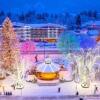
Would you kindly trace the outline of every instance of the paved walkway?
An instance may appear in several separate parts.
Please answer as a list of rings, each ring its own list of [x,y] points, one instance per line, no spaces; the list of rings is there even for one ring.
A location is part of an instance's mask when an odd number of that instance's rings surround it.
[[[36,97],[38,96],[31,97],[27,97],[15,96],[2,96],[1,95],[0,100],[82,100],[83,99],[84,100],[100,100],[100,96],[91,96],[93,95],[87,96],[71,96],[61,95],[57,95],[59,96],[53,95],[55,96],[40,96]],[[83,98],[81,99],[79,98]]]

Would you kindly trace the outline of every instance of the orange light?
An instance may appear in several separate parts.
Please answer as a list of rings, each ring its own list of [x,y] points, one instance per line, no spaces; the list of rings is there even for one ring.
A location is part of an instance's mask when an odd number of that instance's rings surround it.
[[[47,72],[45,73],[41,72],[37,72],[36,76],[38,77],[36,78],[40,78],[38,79],[49,81],[54,80],[59,78],[59,76],[58,72]]]
[[[96,41],[99,42],[100,40],[100,36],[96,38]]]

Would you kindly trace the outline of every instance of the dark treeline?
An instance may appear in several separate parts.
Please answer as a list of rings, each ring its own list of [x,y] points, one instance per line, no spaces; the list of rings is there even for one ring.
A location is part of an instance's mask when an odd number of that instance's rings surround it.
[[[53,14],[45,12],[39,13],[35,11],[29,11],[25,13],[15,14],[10,12],[6,13],[4,11],[0,11],[0,24],[2,23],[6,16],[7,18],[7,16],[10,17],[11,20],[15,22],[30,23],[53,23],[65,25],[69,26],[69,28],[75,28],[73,27],[80,28],[81,24],[90,20],[96,20],[100,19],[99,17],[100,17],[98,12],[96,11],[88,10],[90,11],[85,11],[78,13],[80,14],[77,14],[73,15],[75,14],[70,14],[67,12],[56,14],[53,13]]]

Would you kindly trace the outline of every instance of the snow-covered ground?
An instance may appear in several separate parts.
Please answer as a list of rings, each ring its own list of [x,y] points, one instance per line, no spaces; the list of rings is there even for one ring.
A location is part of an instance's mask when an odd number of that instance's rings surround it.
[[[58,94],[62,95],[60,94],[65,95],[75,95],[76,91],[76,83],[72,82],[68,82],[60,84],[56,86],[40,86],[36,84],[28,83],[25,82],[24,87],[24,89],[20,90],[16,90],[14,91],[14,95],[30,96],[39,96],[37,95],[41,96],[45,95],[45,96],[60,95]],[[80,95],[93,95],[94,91],[94,86],[95,85],[91,84],[90,88],[82,88],[80,85],[80,83],[77,88],[77,90],[78,90]],[[61,93],[58,93],[58,87],[62,88],[61,89]],[[98,91],[98,94],[100,94],[100,91]]]
[[[94,90],[95,86],[94,85],[96,84],[98,88],[98,90],[96,94],[98,94],[99,96],[100,92],[100,87],[99,83],[100,85],[99,81],[98,83],[91,83],[89,88],[83,88],[82,89],[81,84],[78,84],[73,81],[71,82],[58,83],[60,84],[53,86],[41,86],[36,83],[34,83],[23,81],[24,87],[23,89],[16,89],[14,90],[11,86],[14,82],[13,78],[15,77],[9,76],[11,77],[7,77],[4,81],[0,82],[2,83],[2,86],[3,84],[5,88],[3,89],[6,91],[12,91],[14,96],[47,96],[62,95],[75,95],[78,90],[80,96],[81,95],[92,95],[94,94]],[[60,86],[61,90],[59,94],[58,92],[58,89]]]
[[[83,88],[82,89],[81,84],[75,83],[74,81],[70,82],[59,83],[58,85],[54,86],[40,86],[36,83],[26,82],[25,80],[23,81],[24,87],[23,89],[16,89],[14,90],[11,86],[15,81],[16,80],[14,76],[9,76],[11,77],[7,77],[5,80],[1,81],[0,79],[0,84],[4,85],[5,87],[5,91],[12,91],[14,97],[15,96],[20,96],[27,97],[25,96],[29,97],[33,96],[34,97],[44,97],[42,96],[46,97],[45,96],[49,97],[47,96],[51,97],[66,96],[75,96],[75,95],[78,90],[80,96],[81,95],[93,95],[94,93],[95,84],[97,87],[98,85],[98,90],[96,94],[99,95],[100,93],[100,84],[99,82],[91,83],[89,88]],[[24,65],[24,70],[30,67],[32,67],[35,62],[35,56],[37,55],[33,54],[32,55],[30,54],[24,54],[23,56],[22,54],[23,61],[26,62],[22,65]],[[54,59],[55,58],[59,58],[63,57],[62,55],[58,54],[52,54],[54,55],[50,55],[48,56]],[[44,54],[39,54],[38,57],[39,62],[43,61],[44,59]],[[79,99],[75,97],[73,98],[67,100],[78,100]],[[59,86],[61,88],[61,92],[59,94],[58,91]],[[89,99],[85,99],[88,100],[97,100],[95,99],[91,98]],[[46,100],[52,100],[50,99],[43,99]],[[35,99],[38,100],[43,100],[41,99]],[[59,100],[64,100],[62,99],[56,99]],[[0,89],[1,92],[3,90],[1,89]],[[28,99],[31,100],[33,99]],[[4,100],[6,100],[5,98]],[[55,100],[54,98],[53,100]],[[68,99],[64,99],[66,100]],[[100,99],[96,99],[98,100]]]

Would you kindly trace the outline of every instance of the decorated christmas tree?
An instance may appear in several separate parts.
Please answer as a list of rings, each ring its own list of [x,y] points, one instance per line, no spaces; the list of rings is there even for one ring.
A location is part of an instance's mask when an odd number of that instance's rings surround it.
[[[16,65],[18,65],[19,61],[19,56],[20,58],[19,54],[20,55],[19,47],[19,43],[15,32],[14,31],[13,26],[9,18],[7,17],[4,22],[3,24],[2,31],[2,36],[1,49],[1,53],[0,58],[2,63],[1,68],[5,70],[6,71],[12,72],[11,73],[16,71],[17,69]]]

